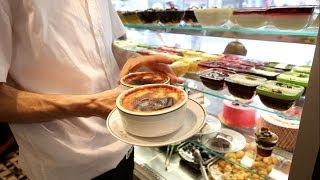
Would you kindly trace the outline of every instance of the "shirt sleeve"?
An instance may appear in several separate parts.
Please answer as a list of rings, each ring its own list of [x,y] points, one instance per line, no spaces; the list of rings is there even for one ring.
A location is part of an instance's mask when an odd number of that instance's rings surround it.
[[[110,1],[108,1],[109,10],[111,21],[112,30],[113,34],[113,40],[115,40],[119,38],[124,35],[125,35],[126,32],[122,22],[116,11],[113,7]]]
[[[11,62],[12,50],[12,19],[10,7],[7,0],[0,0],[0,82],[6,82],[7,77]]]

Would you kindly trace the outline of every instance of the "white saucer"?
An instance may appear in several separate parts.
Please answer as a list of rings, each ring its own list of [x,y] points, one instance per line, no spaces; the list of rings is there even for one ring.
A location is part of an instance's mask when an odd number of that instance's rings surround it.
[[[205,122],[205,111],[202,106],[193,100],[189,99],[187,103],[187,115],[183,125],[180,129],[175,132],[165,136],[148,138],[146,137],[142,137],[136,136],[126,132],[123,127],[122,123],[118,109],[114,109],[109,115],[106,122],[109,132],[115,137],[121,141],[125,142],[125,143],[138,146],[153,147],[165,146],[171,144],[177,143],[185,140],[191,137],[200,131],[200,129],[204,126]]]
[[[244,136],[238,132],[230,129],[225,128],[221,128],[220,133],[224,134],[228,136],[232,137],[232,139],[230,142],[231,145],[229,149],[224,149],[217,147],[211,145],[209,141],[211,141],[209,140],[215,137],[213,136],[204,136],[202,139],[202,143],[208,148],[214,151],[221,153],[236,152],[242,150],[246,145],[246,140]]]

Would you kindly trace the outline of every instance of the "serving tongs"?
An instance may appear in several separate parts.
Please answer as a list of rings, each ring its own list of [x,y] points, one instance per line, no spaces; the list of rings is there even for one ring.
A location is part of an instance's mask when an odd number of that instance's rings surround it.
[[[195,159],[195,162],[199,163],[200,167],[201,173],[205,180],[209,180],[206,170],[206,169],[204,165],[204,160],[203,160],[200,152],[199,149],[194,149],[193,151],[193,155]]]

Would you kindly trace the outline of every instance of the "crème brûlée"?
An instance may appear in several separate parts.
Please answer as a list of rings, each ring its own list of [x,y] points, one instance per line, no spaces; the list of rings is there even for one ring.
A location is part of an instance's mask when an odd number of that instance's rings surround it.
[[[143,88],[139,88],[133,91],[131,91],[123,96],[121,101],[121,105],[124,109],[135,112],[146,112],[159,111],[167,108],[179,106],[180,105],[185,101],[186,97],[185,93],[181,90],[168,85],[155,85],[153,86],[145,87]]]
[[[137,85],[154,84],[164,84],[169,82],[170,80],[170,79],[167,75],[163,74],[148,72],[137,72],[128,75],[122,80],[124,84],[133,85]]]

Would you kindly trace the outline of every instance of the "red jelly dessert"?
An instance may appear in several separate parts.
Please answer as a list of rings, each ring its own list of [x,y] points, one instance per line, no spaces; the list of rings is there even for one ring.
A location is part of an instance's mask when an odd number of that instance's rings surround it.
[[[228,101],[224,101],[223,112],[221,116],[220,117],[224,124],[226,124],[228,126],[238,128],[251,128],[255,127],[256,123],[256,111],[254,108],[246,107],[237,103]]]

